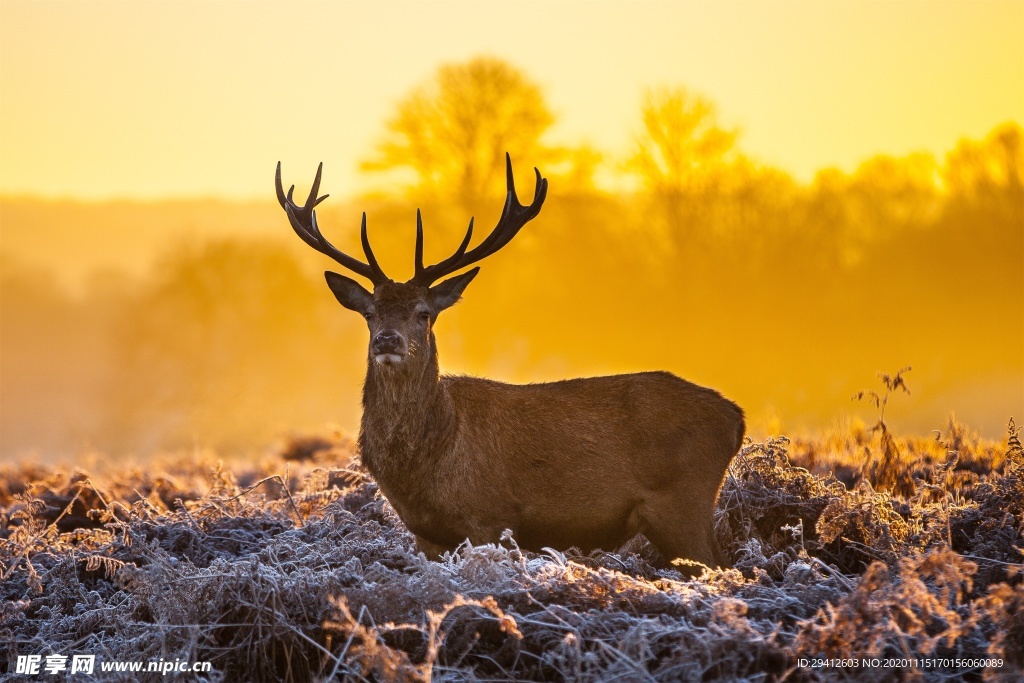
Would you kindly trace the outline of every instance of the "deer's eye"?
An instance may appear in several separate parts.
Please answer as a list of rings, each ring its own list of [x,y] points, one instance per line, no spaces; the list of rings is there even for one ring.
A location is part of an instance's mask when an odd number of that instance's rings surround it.
[[[422,322],[426,322],[430,319],[430,315],[429,311],[421,311],[418,315],[420,321]]]
[[[364,315],[365,319],[369,321],[370,320],[373,318],[373,313],[370,312],[366,312]]]

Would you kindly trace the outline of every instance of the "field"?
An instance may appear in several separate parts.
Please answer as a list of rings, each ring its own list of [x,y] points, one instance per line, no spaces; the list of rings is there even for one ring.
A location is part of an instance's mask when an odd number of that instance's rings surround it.
[[[0,681],[594,681],[1024,681],[1024,279],[1024,2],[595,2],[448,2],[143,2],[0,2]],[[744,410],[746,439],[739,445],[697,389],[651,390],[663,377],[519,392],[484,382],[448,401],[436,373],[520,385],[658,371],[719,392]],[[726,561],[721,568],[664,557],[642,536],[614,549],[614,526],[647,529],[665,552],[713,558],[712,533]],[[428,562],[395,509],[432,539],[455,543],[467,528],[490,530]],[[901,370],[865,391],[876,371],[913,364],[913,401]],[[360,454],[356,432],[364,414],[381,429]],[[694,449],[671,448],[681,437],[704,453],[729,438],[713,467]],[[402,369],[377,367],[397,334]],[[438,469],[442,447],[478,459]],[[415,502],[384,498],[392,473]],[[420,496],[453,501],[424,510]]]
[[[675,681],[680,680],[1018,680],[1024,669],[1024,584],[1020,551],[1024,517],[1024,454],[1013,422],[1003,442],[985,441],[951,420],[943,434],[902,440],[885,429],[850,428],[842,437],[747,442],[728,472],[716,516],[718,538],[735,567],[684,578],[701,568],[658,569],[653,549],[641,539],[614,553],[522,552],[510,538],[504,546],[464,547],[440,563],[415,555],[410,536],[361,465],[350,438],[296,437],[278,453],[246,462],[220,462],[212,452],[160,456],[140,466],[111,469],[95,462],[95,476],[26,464],[0,469],[0,569],[3,577],[0,637],[9,672],[20,654],[95,653],[98,660],[210,661],[213,670],[199,680],[451,680]],[[138,674],[96,672],[101,680],[138,680]]]

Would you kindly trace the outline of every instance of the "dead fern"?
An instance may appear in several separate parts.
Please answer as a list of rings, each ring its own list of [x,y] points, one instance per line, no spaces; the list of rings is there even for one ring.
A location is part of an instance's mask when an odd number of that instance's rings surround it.
[[[911,370],[911,366],[906,366],[891,376],[885,373],[878,374],[886,390],[882,395],[872,390],[864,390],[854,395],[853,400],[867,400],[873,403],[879,412],[878,420],[871,430],[879,434],[880,458],[867,461],[862,465],[862,475],[876,487],[906,497],[912,496],[915,489],[914,483],[907,471],[903,456],[897,443],[885,421],[885,411],[890,397],[897,389],[910,394],[903,375]]]
[[[1006,470],[1016,472],[1024,469],[1024,448],[1021,443],[1019,436],[1021,428],[1016,426],[1012,417],[1010,416],[1007,429],[1008,437],[1006,452]]]
[[[820,442],[797,452],[785,437],[745,445],[731,466],[719,500],[715,531],[736,568],[704,571],[697,579],[651,565],[645,543],[584,555],[575,550],[527,553],[509,535],[500,546],[462,546],[436,563],[416,555],[412,538],[360,464],[280,459],[220,465],[214,455],[161,460],[159,466],[119,468],[103,478],[35,468],[2,470],[0,513],[0,642],[6,644],[0,675],[10,671],[18,654],[96,652],[109,659],[212,661],[215,680],[288,681],[650,680],[654,681],[816,680],[816,672],[798,667],[800,657],[872,653],[1004,658],[1004,669],[907,671],[905,678],[940,681],[962,677],[1013,681],[1021,675],[1024,592],[1020,531],[1024,528],[1024,481],[1019,468],[992,464],[1015,461],[1002,445],[963,434],[955,463],[932,439],[901,441],[919,460],[914,476],[923,484],[910,499],[873,487],[867,479],[849,488],[822,468],[853,463],[864,441]],[[872,680],[878,671],[840,672],[843,680]],[[963,462],[979,465],[964,479]],[[813,451],[813,464],[800,456]]]

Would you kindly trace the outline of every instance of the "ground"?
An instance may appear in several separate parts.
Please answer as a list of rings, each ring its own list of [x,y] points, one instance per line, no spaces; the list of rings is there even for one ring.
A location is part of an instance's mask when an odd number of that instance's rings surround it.
[[[411,537],[358,460],[348,439],[300,438],[266,458],[221,462],[213,453],[157,456],[133,468],[94,461],[91,474],[21,463],[0,469],[0,648],[0,671],[14,672],[18,655],[95,653],[98,660],[212,662],[209,674],[179,674],[179,680],[267,681],[382,680],[704,681],[725,680],[1017,680],[1024,672],[1024,460],[1014,426],[1003,443],[981,440],[956,423],[931,439],[888,440],[863,428],[826,439],[774,439],[745,445],[728,472],[717,510],[716,531],[733,569],[658,568],[652,547],[641,539],[614,553],[524,552],[515,545],[464,547],[437,563],[416,555]],[[94,680],[140,680],[140,674],[98,671]],[[152,672],[148,680],[170,680]]]

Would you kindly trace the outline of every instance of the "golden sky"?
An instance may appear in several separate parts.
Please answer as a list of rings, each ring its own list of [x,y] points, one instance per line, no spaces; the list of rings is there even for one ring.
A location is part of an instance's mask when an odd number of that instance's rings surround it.
[[[490,53],[519,67],[540,84],[560,120],[551,140],[573,144],[586,141],[613,155],[624,155],[637,128],[642,91],[647,86],[685,84],[717,102],[724,123],[742,128],[741,147],[757,159],[787,168],[804,180],[828,164],[849,169],[871,154],[928,150],[941,155],[963,136],[979,138],[1002,120],[1024,121],[1024,2],[435,2],[161,2],[0,0],[0,193],[95,199],[209,195],[270,199],[274,164],[280,158],[300,178],[324,159],[328,191],[341,196],[367,187],[357,171],[398,99],[432,75],[438,65]]]

